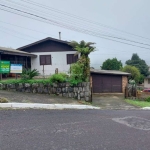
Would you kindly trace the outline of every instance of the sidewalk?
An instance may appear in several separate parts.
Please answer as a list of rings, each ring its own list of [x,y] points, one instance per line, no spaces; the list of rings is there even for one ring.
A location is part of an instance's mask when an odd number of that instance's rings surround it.
[[[73,104],[75,105],[69,104],[48,104],[32,103],[0,103],[0,108],[6,108],[21,109],[30,109],[28,108],[37,109],[61,109],[59,110],[66,109],[101,109],[98,107],[96,107],[88,105],[79,105]]]

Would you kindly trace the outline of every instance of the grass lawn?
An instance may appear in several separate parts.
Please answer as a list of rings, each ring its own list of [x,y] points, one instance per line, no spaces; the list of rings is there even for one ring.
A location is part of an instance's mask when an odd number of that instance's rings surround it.
[[[136,100],[132,100],[126,99],[125,101],[130,104],[135,106],[142,107],[150,107],[150,102],[142,101]]]

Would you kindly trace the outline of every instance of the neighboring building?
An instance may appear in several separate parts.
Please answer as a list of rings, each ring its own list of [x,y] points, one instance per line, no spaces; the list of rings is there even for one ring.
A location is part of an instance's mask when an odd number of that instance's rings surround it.
[[[125,87],[127,86],[128,82],[128,76],[130,76],[130,73],[123,72],[119,71],[111,70],[105,70],[91,69],[92,85],[93,93],[124,93],[125,91]]]
[[[150,75],[148,76],[144,79],[144,88],[150,88]]]
[[[31,58],[36,58],[36,55],[25,52],[10,48],[2,47],[0,47],[0,60],[5,61],[10,61],[11,64],[22,64],[23,66],[23,68],[29,68],[31,67],[31,63],[30,62]],[[2,76],[0,73],[0,80]],[[3,75],[4,77],[4,74]]]
[[[148,76],[144,79],[144,88],[150,88],[150,75]],[[150,71],[150,65],[149,67],[149,73]]]
[[[49,38],[44,39],[28,45],[18,48],[19,50],[27,52],[33,54],[37,55],[37,58],[31,58],[31,69],[36,69],[43,75],[47,75],[54,74],[56,69],[58,69],[58,72],[68,72],[70,68],[70,64],[74,63],[77,61],[78,57],[78,55],[76,56],[73,55],[77,52],[69,45],[69,42],[56,39],[48,37]]]

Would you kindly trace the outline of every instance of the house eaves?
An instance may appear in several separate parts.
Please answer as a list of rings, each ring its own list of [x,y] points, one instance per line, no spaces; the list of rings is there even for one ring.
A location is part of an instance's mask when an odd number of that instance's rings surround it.
[[[13,55],[24,56],[33,57],[37,57],[37,55],[25,52],[18,50],[10,48],[2,47],[0,47],[0,54],[6,54]]]

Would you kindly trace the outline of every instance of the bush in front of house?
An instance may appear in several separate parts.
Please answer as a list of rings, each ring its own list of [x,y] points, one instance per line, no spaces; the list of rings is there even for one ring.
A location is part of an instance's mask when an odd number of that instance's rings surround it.
[[[8,99],[3,97],[0,97],[0,103],[8,103]]]
[[[150,96],[146,98],[145,101],[150,102]]]
[[[49,79],[50,84],[57,83],[59,83],[66,82],[68,77],[67,74],[63,73],[59,73],[57,74],[53,74]]]
[[[39,71],[36,70],[38,69],[32,69],[34,70],[28,69],[24,69],[21,75],[21,79],[26,80],[32,79],[34,77],[39,75]]]

